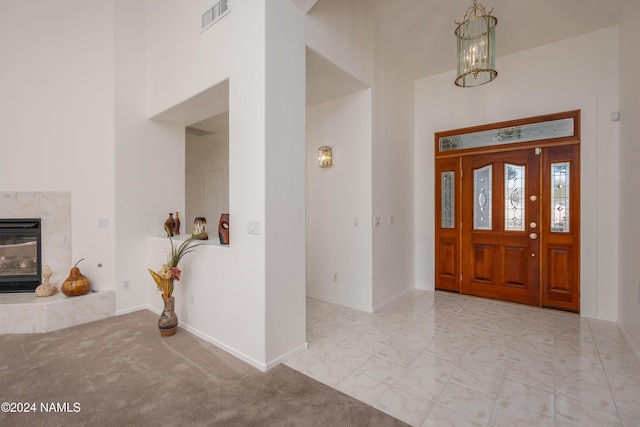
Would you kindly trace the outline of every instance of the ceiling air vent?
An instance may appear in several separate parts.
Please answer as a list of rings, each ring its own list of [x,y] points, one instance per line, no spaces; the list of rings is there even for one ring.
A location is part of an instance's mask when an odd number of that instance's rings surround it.
[[[186,130],[186,134],[194,136],[199,136],[197,137],[208,135],[214,132],[211,132],[206,130],[200,129],[193,127],[189,126],[185,128]]]
[[[229,0],[220,0],[204,13],[203,12],[202,16],[201,28],[203,32],[229,13]]]

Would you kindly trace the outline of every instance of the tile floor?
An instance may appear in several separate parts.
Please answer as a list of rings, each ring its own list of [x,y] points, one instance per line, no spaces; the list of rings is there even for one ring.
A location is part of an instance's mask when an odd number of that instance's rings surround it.
[[[367,313],[309,298],[307,306],[307,351],[293,355],[285,364],[414,426],[557,426],[640,426],[640,365],[625,339],[614,323],[582,318],[578,315],[440,292],[412,291],[374,314]]]

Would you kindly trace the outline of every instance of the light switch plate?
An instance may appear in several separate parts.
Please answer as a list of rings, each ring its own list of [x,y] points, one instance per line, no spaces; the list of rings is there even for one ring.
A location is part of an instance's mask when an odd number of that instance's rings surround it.
[[[261,229],[261,225],[259,220],[249,220],[248,222],[247,229],[247,233],[249,234],[260,235]]]

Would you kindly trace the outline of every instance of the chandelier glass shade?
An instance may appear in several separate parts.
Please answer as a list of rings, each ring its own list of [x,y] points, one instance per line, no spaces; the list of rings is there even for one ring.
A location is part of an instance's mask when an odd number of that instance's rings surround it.
[[[465,14],[461,23],[456,22],[457,26],[455,33],[457,40],[457,76],[454,84],[461,87],[469,87],[482,85],[494,80],[498,74],[495,68],[495,28],[497,24],[497,19],[491,15],[493,9],[486,11],[485,7],[473,0],[473,6],[469,8]]]

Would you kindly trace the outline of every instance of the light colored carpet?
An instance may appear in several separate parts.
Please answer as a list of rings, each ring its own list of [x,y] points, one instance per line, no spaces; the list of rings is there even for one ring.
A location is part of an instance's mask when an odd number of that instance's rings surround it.
[[[264,373],[180,328],[174,337],[160,338],[157,327],[157,315],[148,310],[129,314],[45,334],[0,335],[0,403],[35,404],[36,413],[0,413],[0,426],[55,426],[59,425],[134,426],[156,425],[179,426],[219,425],[228,426],[402,426],[402,422],[283,365]],[[43,412],[52,405],[69,413]]]

